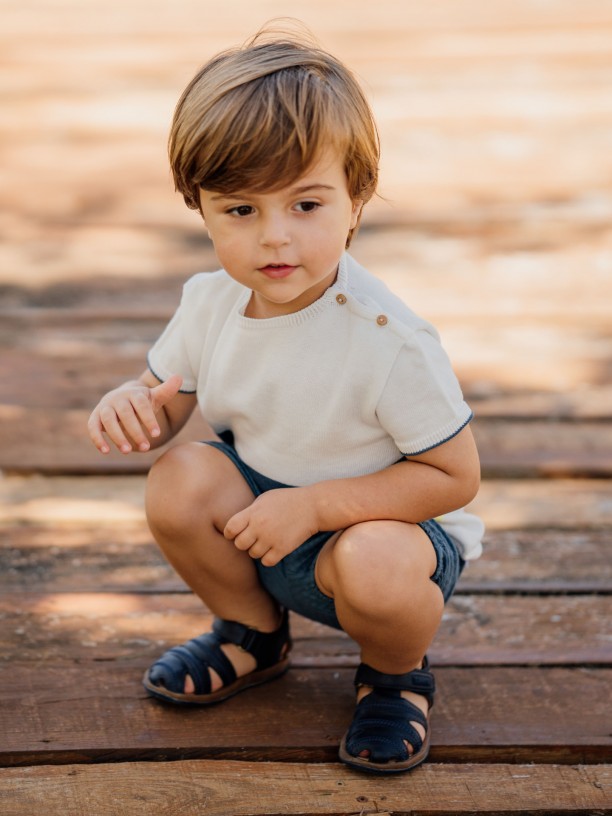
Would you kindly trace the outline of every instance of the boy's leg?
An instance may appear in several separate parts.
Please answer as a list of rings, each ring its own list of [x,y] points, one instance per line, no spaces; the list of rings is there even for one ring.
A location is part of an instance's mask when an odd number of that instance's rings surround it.
[[[436,554],[428,535],[419,526],[393,521],[374,521],[355,525],[328,542],[322,550],[316,565],[316,579],[321,590],[334,599],[337,616],[344,630],[360,644],[362,661],[380,672],[396,675],[404,674],[422,666],[424,656],[441,622],[444,604],[442,592],[431,579],[437,564]],[[400,695],[427,714],[428,704],[424,696],[403,690]],[[358,689],[357,703],[372,690],[365,686]],[[422,725],[413,722],[413,727],[424,737],[425,731]],[[359,755],[367,758],[368,752],[364,750]],[[407,743],[408,752],[412,754],[412,747]]]
[[[191,443],[171,448],[155,464],[149,474],[146,495],[146,510],[150,529],[168,561],[216,617],[238,622],[262,632],[273,632],[278,628],[280,617],[278,605],[260,584],[254,563],[248,554],[237,549],[223,535],[223,529],[231,516],[248,506],[254,499],[253,493],[230,459],[217,449],[207,444]],[[224,644],[222,648],[234,667],[238,677],[254,670],[256,661],[251,654],[232,644]],[[223,684],[216,672],[210,669],[213,692]],[[184,693],[191,694],[194,688],[191,677],[187,674]]]

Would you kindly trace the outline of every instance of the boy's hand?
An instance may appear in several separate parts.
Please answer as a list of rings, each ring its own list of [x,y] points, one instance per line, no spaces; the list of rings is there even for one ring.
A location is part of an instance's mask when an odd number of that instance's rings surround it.
[[[307,489],[298,487],[273,489],[257,497],[249,507],[230,518],[224,530],[224,536],[240,550],[247,551],[252,558],[259,559],[264,566],[274,566],[312,535],[318,532],[318,524],[314,506]]]
[[[110,439],[122,453],[127,454],[133,450],[133,443],[141,453],[148,451],[151,446],[148,436],[155,438],[160,436],[161,431],[156,415],[179,391],[183,379],[178,375],[174,375],[165,382],[151,388],[140,382],[128,383],[110,392],[103,397],[90,416],[88,423],[89,434],[93,443],[102,454],[110,453],[110,447],[104,438],[103,433],[107,434]]]

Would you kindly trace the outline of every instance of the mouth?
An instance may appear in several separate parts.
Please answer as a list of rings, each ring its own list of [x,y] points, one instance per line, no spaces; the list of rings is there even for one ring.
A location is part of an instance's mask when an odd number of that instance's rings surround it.
[[[265,266],[258,268],[258,271],[270,278],[277,279],[288,277],[293,272],[296,267],[288,264],[269,264]]]

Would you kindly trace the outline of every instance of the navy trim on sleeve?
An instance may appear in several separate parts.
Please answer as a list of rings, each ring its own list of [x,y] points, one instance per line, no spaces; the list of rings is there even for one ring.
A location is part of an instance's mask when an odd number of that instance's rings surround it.
[[[416,452],[408,453],[402,452],[402,456],[417,456],[434,449],[438,447],[453,438],[457,435],[471,422],[474,417],[473,411],[468,418],[456,431],[446,438],[435,444],[423,449]]]
[[[166,381],[155,372],[147,357],[147,366],[149,370],[158,381],[162,383]],[[196,394],[198,389],[191,390],[179,389],[178,393],[185,394]]]

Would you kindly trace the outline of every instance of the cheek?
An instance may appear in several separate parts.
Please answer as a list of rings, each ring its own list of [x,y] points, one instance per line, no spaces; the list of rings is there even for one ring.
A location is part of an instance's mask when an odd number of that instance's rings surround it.
[[[216,252],[219,257],[236,257],[240,255],[241,249],[244,254],[246,241],[232,233],[228,233],[221,230],[213,230],[211,237]]]

